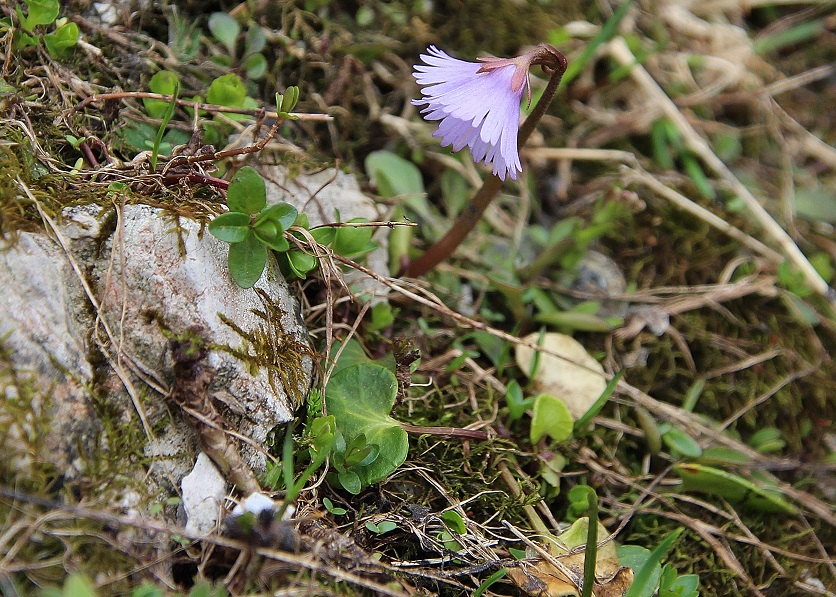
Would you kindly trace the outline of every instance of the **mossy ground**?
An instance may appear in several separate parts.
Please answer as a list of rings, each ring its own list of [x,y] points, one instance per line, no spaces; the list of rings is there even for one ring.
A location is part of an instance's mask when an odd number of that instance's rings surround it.
[[[605,49],[555,101],[526,157],[526,181],[511,186],[455,257],[424,281],[441,302],[430,307],[393,292],[394,323],[382,331],[361,323],[359,337],[374,356],[391,353],[393,338],[406,337],[422,351],[422,364],[392,416],[414,426],[489,429],[488,441],[420,435],[411,438],[408,462],[388,481],[354,496],[326,482],[300,496],[304,511],[334,532],[290,564],[266,554],[235,572],[222,544],[181,551],[171,536],[157,535],[174,553],[170,561],[155,562],[151,551],[131,540],[128,521],[106,499],[124,479],[106,453],[89,454],[85,477],[62,488],[36,443],[48,426],[49,388],[34,388],[9,364],[0,365],[0,378],[17,388],[3,400],[0,436],[7,443],[14,425],[29,425],[33,468],[24,478],[4,461],[0,468],[4,494],[0,502],[0,583],[27,595],[78,570],[95,580],[102,594],[127,594],[145,580],[175,579],[166,591],[185,591],[200,577],[223,583],[235,594],[403,594],[419,588],[426,594],[469,595],[492,569],[468,569],[516,546],[502,522],[531,531],[531,505],[549,525],[571,521],[568,489],[581,483],[595,487],[601,502],[601,520],[611,529],[626,523],[617,541],[653,549],[674,528],[687,528],[666,559],[681,574],[699,574],[702,595],[823,593],[803,584],[812,577],[834,590],[832,555],[836,541],[826,479],[833,476],[834,314],[831,298],[819,296],[793,269],[765,257],[637,183],[627,183],[614,161],[555,161],[537,153],[540,148],[618,149],[634,154],[643,171],[757,240],[777,246],[730,192],[727,180],[687,169],[689,152],[674,145],[660,148],[651,126],[662,114]],[[475,174],[465,158],[439,150],[409,101],[417,93],[409,71],[420,53],[430,42],[462,58],[512,55],[528,44],[550,40],[574,60],[595,32],[577,22],[604,23],[611,13],[605,3],[520,2],[310,2],[215,6],[258,21],[272,33],[264,50],[270,68],[263,80],[247,81],[248,93],[269,107],[275,90],[300,85],[300,112],[331,114],[333,123],[291,122],[257,160],[285,163],[290,169],[337,163],[367,183],[362,161],[372,151],[386,149],[419,163],[433,212],[445,226],[454,218],[444,169],[457,166],[470,194]],[[713,3],[706,13],[683,14],[706,27],[699,36],[672,16],[675,2],[638,2],[619,31],[692,125],[766,206],[828,279],[836,258],[832,216],[797,212],[792,197],[808,190],[834,205],[834,74],[815,75],[835,59],[832,8],[767,7],[749,10],[736,3]],[[761,429],[775,427],[783,443],[730,472],[772,471],[802,514],[778,515],[752,511],[710,494],[683,494],[668,466],[680,457],[667,446],[653,455],[633,397],[618,391],[592,429],[558,445],[529,442],[529,419],[510,420],[503,389],[513,380],[533,392],[504,339],[477,334],[444,313],[452,309],[513,335],[538,330],[535,298],[515,309],[492,275],[518,273],[540,250],[524,233],[535,224],[549,230],[567,217],[579,217],[578,234],[592,229],[603,205],[620,203],[620,214],[595,235],[594,248],[610,256],[627,279],[626,301],[659,307],[670,315],[669,329],[659,336],[645,330],[630,339],[614,331],[573,334],[613,372],[626,367],[628,384],[663,403],[682,407],[695,424],[726,425],[726,441],[742,448]],[[114,90],[143,91],[157,69],[176,70],[190,94],[200,93],[224,70],[208,59],[225,51],[206,31],[207,8],[184,2],[176,19],[170,2],[145,9],[110,31],[71,7],[88,45],[60,59],[32,47],[4,61],[0,132],[0,236],[11,247],[18,231],[43,228],[36,208],[21,192],[20,179],[53,218],[67,205],[112,204],[111,182],[132,182],[130,169],[71,171],[80,154],[64,136],[98,138],[109,155],[126,163],[136,156],[118,132],[127,122],[148,120],[138,100],[111,100],[62,119],[86,95]],[[123,200],[148,203],[206,223],[223,201],[211,188],[180,185],[166,188],[145,176]],[[439,513],[458,502],[493,551],[456,556],[433,547],[417,513]],[[525,291],[570,310],[580,302],[571,259],[526,282]],[[107,446],[142,466],[142,428],[96,400]],[[315,277],[298,286],[312,330],[325,325],[323,305],[341,291]],[[723,43],[751,49],[737,78],[712,89],[718,73],[707,66],[724,57]],[[255,360],[290,378],[304,351],[293,345],[289,370],[281,354],[256,354]],[[354,325],[361,304],[343,301],[334,308],[334,331],[340,333]],[[558,491],[543,475],[543,463],[557,454],[566,460]],[[401,523],[395,531],[375,535],[364,523],[389,516]],[[413,567],[377,567],[353,551],[358,546],[388,562],[410,562]],[[271,351],[279,339],[262,335],[250,338],[254,351]],[[762,91],[793,76],[810,77],[773,95]],[[183,34],[192,23],[206,35],[192,47]],[[503,580],[487,594],[521,594],[520,589]],[[325,496],[348,513],[328,514],[321,503]],[[416,253],[429,244],[420,226],[412,247]],[[720,292],[735,282],[745,287],[735,299]],[[649,404],[651,418],[663,423],[666,411]],[[189,116],[182,111],[174,124],[191,131]],[[717,445],[716,438],[697,435],[704,449]],[[11,500],[9,491],[32,497],[31,503]],[[697,397],[686,404],[694,385],[703,384]],[[15,2],[0,2],[9,17]]]

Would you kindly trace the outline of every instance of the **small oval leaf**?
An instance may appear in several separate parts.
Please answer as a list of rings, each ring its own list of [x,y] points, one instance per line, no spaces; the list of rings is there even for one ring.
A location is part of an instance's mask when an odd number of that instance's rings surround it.
[[[267,248],[252,235],[248,235],[244,241],[230,245],[228,259],[228,264],[231,277],[242,288],[251,288],[260,278],[266,265],[267,257]]]
[[[562,441],[570,437],[574,423],[571,413],[565,403],[559,398],[546,394],[539,394],[534,402],[530,436],[532,443],[536,443],[543,435],[548,435],[555,441]]]
[[[237,38],[240,32],[240,26],[236,20],[225,13],[219,12],[215,12],[209,17],[208,26],[213,36],[225,46],[230,54],[234,54]]]
[[[244,241],[249,233],[249,215],[238,212],[228,212],[215,217],[209,224],[208,228],[211,234],[223,242],[232,243],[238,243]]]
[[[702,449],[696,441],[684,432],[676,427],[673,427],[663,434],[662,438],[665,444],[671,449],[686,457],[693,458],[699,458],[702,454]]]
[[[273,221],[280,227],[281,231],[286,231],[293,225],[297,218],[298,212],[294,206],[286,202],[282,202],[268,206],[262,210],[256,221],[256,225],[266,220]]]
[[[235,211],[247,214],[256,214],[266,206],[266,188],[264,180],[253,168],[246,166],[238,171],[230,182],[227,192],[227,201],[230,211]]]

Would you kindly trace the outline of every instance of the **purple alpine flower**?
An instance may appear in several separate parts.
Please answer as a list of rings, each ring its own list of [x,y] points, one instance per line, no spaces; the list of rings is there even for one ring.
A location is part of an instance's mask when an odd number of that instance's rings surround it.
[[[504,181],[507,175],[515,180],[522,169],[518,152],[518,134],[520,119],[520,101],[525,88],[530,104],[531,96],[529,69],[532,64],[540,63],[540,48],[512,59],[479,58],[481,64],[456,59],[431,45],[425,54],[420,55],[424,63],[415,65],[413,75],[422,89],[422,99],[412,101],[416,105],[427,104],[421,111],[425,119],[442,121],[433,136],[441,139],[442,147],[451,145],[454,152],[468,146],[475,161],[493,165],[493,173]]]

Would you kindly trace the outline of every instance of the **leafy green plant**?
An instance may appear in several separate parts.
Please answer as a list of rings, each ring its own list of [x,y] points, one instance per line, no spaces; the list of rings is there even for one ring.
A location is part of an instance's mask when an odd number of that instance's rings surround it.
[[[698,578],[691,576],[677,577],[675,570],[666,565],[664,590],[668,593],[661,592],[661,585],[663,574],[661,562],[684,530],[680,528],[666,536],[652,552],[642,547],[631,545],[618,547],[617,552],[620,563],[633,569],[635,575],[632,585],[628,590],[625,597],[649,597],[655,594],[660,589],[659,595],[673,596],[678,595],[696,597],[697,592]]]
[[[42,41],[49,54],[55,57],[63,56],[78,43],[79,31],[77,24],[57,18],[61,7],[58,0],[25,0],[27,10],[25,15],[20,6],[15,7],[19,27],[14,30],[13,50],[18,51],[28,47],[37,47]],[[2,19],[2,23],[7,29],[12,27],[9,19]],[[54,24],[54,30],[44,33],[45,28]]]
[[[375,534],[384,534],[393,530],[397,528],[396,523],[388,520],[383,520],[375,524],[373,521],[367,521],[365,525],[366,529]]]
[[[324,508],[330,513],[335,516],[341,516],[346,514],[347,510],[341,507],[335,506],[329,498],[325,497],[322,500]]]
[[[243,167],[230,182],[227,192],[227,201],[229,212],[219,215],[209,223],[209,232],[222,241],[229,243],[228,265],[230,274],[235,282],[243,288],[251,288],[261,276],[267,263],[268,248],[280,252],[287,252],[290,246],[283,233],[295,222],[298,214],[295,207],[285,202],[268,206],[266,202],[266,189],[264,181],[256,171],[249,167]]]
[[[531,397],[525,398],[521,386],[515,379],[507,384],[506,401],[509,412],[509,416],[512,421],[520,419],[525,413],[534,403],[535,397]]]
[[[338,370],[329,381],[324,395],[329,415],[334,416],[337,429],[344,439],[345,448],[338,444],[335,448],[334,461],[338,471],[338,480],[345,489],[356,494],[364,487],[380,481],[388,476],[405,461],[408,450],[407,435],[398,422],[389,415],[397,396],[398,383],[394,373],[384,366],[371,362],[359,362]]]

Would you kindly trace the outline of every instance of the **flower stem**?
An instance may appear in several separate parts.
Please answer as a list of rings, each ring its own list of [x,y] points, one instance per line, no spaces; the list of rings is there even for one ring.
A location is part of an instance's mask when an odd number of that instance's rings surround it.
[[[446,234],[419,257],[409,263],[402,274],[412,277],[419,277],[433,269],[452,254],[475,226],[488,206],[500,190],[503,181],[494,174],[490,174]],[[555,55],[553,63],[547,66],[553,67],[553,73],[542,95],[529,116],[521,126],[518,136],[518,147],[522,148],[553,99],[566,68],[566,58],[555,50],[551,50]]]

